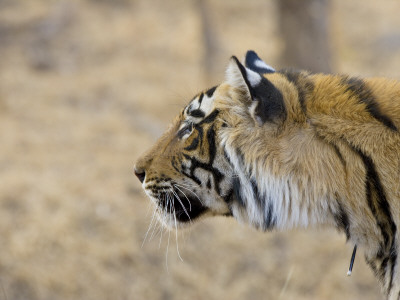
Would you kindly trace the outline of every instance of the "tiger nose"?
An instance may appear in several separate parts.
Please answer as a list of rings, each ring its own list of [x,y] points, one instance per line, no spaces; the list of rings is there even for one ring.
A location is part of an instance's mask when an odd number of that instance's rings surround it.
[[[141,169],[134,167],[134,172],[135,174],[138,178],[141,183],[143,183],[143,182],[145,178],[145,171],[142,169]]]

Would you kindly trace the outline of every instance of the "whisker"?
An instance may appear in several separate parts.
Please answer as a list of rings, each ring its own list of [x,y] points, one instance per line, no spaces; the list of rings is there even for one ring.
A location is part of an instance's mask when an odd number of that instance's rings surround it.
[[[184,196],[187,200],[189,204],[189,211],[193,210],[191,208],[191,203],[190,201],[184,192],[175,184],[174,187],[180,191]]]
[[[199,201],[202,205],[203,204],[201,199],[199,198],[197,194],[190,189],[186,187],[181,185],[182,184],[176,184],[175,182],[174,187],[176,187],[177,186],[187,190],[193,194]]]
[[[171,232],[169,229],[168,234],[168,239],[166,251],[166,266],[167,272],[169,275],[168,260],[168,254],[169,248],[170,238]]]
[[[159,245],[159,249],[161,248],[161,244],[163,235],[165,229],[164,226],[161,225],[160,228],[160,234]],[[168,206],[169,198],[168,196],[167,198],[166,207]]]
[[[157,206],[154,210],[153,215],[151,220],[147,231],[144,237],[141,247],[141,249],[146,241],[148,235],[150,231],[154,224],[153,223],[153,222],[155,219],[156,214],[157,210]]]
[[[156,234],[158,233],[159,229],[159,222],[155,222],[155,224],[154,224],[152,232],[149,238],[149,240],[150,242],[155,235]],[[159,208],[157,207],[156,211],[158,215],[160,215]]]
[[[191,222],[191,219],[187,211],[180,198],[174,190],[172,190],[172,192],[176,198],[178,200],[184,211],[188,217]]]
[[[149,213],[150,213],[152,208],[153,208],[153,204],[150,200],[148,203],[149,204],[146,212],[145,217],[148,217]],[[153,212],[154,214],[154,211]]]
[[[152,238],[160,233],[164,230],[162,224],[159,224],[162,222],[157,222],[157,226],[155,226],[151,235],[149,239],[150,240],[152,240]],[[159,207],[161,206],[157,206],[157,212],[160,217],[163,218],[163,213],[162,208]],[[163,196],[165,200],[165,195],[163,195],[163,194],[158,197],[159,202],[163,200],[159,198]]]
[[[158,248],[161,249],[161,245],[164,231],[164,227],[162,226],[160,226],[160,235]]]
[[[178,234],[177,225],[176,214],[174,213],[175,228],[175,232],[176,244],[178,256],[183,263],[183,260],[180,254],[178,242]]]

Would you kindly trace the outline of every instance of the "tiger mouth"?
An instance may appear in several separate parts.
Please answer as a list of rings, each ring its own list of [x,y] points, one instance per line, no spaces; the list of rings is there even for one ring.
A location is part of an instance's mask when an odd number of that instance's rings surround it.
[[[164,191],[158,195],[158,200],[159,198],[158,204],[161,210],[162,211],[175,217],[177,221],[184,223],[189,222],[197,218],[203,214],[208,210],[201,202],[197,197],[188,193],[184,193],[180,190],[174,188],[169,191]]]

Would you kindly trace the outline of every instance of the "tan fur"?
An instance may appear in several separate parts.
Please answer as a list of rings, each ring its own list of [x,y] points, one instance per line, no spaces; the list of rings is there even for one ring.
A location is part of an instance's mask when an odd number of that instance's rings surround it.
[[[210,124],[197,123],[203,128],[203,136],[196,152],[187,152],[188,160],[194,157],[206,164],[210,146],[205,134],[212,129],[215,134],[216,158],[210,165],[224,174],[219,194],[215,193],[216,177],[197,171],[201,183],[193,189],[212,215],[232,213],[236,218],[260,228],[288,228],[296,226],[323,225],[334,226],[346,233],[351,242],[364,248],[366,258],[381,283],[383,292],[391,299],[398,299],[400,291],[400,268],[397,256],[400,238],[400,82],[378,78],[360,80],[343,76],[289,72],[277,72],[263,76],[281,92],[287,117],[279,121],[261,123],[254,118],[254,103],[243,83],[235,84],[240,73],[234,74],[234,79],[230,85],[229,80],[218,87],[213,95],[213,108],[208,112],[218,110],[218,117]],[[189,180],[170,165],[173,160],[186,163],[182,153],[200,135],[196,130],[186,139],[179,140],[176,136],[179,127],[188,117],[184,111],[174,122],[170,129],[150,151],[137,162],[136,169],[140,172],[146,172],[146,182],[165,176],[183,184],[189,184]],[[249,201],[256,191],[245,185],[252,177],[264,201],[273,201],[267,209],[276,218],[263,225],[267,212],[258,213],[259,204]],[[235,197],[233,190],[240,181],[241,189]],[[240,203],[240,195],[248,195],[248,199],[241,199],[246,203]],[[208,184],[214,188],[204,188],[208,177]],[[235,72],[233,65],[228,72]]]

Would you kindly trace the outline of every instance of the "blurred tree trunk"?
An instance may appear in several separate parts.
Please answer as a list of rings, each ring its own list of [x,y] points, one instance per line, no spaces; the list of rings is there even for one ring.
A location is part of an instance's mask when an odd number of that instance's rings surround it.
[[[196,3],[201,23],[201,27],[204,50],[203,48],[202,64],[204,80],[208,85],[215,85],[216,81],[219,77],[218,67],[219,45],[218,39],[214,29],[214,25],[212,21],[208,4],[206,0],[197,0]]]
[[[305,69],[315,72],[331,72],[331,57],[329,25],[329,0],[277,0],[279,15],[279,25],[280,33],[284,41],[284,50],[281,57],[283,66]]]

